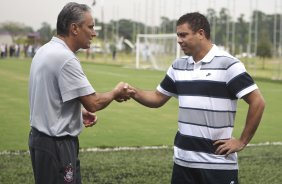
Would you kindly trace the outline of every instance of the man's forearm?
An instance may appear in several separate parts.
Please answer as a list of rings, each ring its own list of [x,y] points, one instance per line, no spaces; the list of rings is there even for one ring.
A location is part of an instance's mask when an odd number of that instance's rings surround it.
[[[112,91],[104,93],[96,93],[96,97],[94,103],[93,101],[94,110],[95,110],[94,112],[101,110],[107,107],[115,98],[114,92]]]
[[[146,91],[138,89],[135,88],[135,92],[136,92],[134,96],[132,96],[133,99],[139,103],[147,107],[153,108],[157,108],[162,106],[163,105],[168,101],[170,97],[164,95],[157,91]]]
[[[240,140],[241,141],[246,145],[248,144],[254,135],[258,127],[262,117],[265,106],[265,103],[262,97],[259,92],[259,95],[257,95],[255,100],[251,101],[249,104],[249,109],[247,114],[245,127],[241,135]]]

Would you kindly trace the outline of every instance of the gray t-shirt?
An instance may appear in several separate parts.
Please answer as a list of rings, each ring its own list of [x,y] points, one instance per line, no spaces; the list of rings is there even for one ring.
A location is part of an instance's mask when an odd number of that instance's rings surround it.
[[[81,104],[78,97],[95,93],[95,91],[86,77],[78,60],[75,55],[62,40],[54,36],[52,40],[40,48],[36,53],[32,61],[30,72],[29,87],[30,122],[31,126],[44,133],[51,136],[63,136],[67,135],[76,136],[80,133],[83,127],[81,108]]]

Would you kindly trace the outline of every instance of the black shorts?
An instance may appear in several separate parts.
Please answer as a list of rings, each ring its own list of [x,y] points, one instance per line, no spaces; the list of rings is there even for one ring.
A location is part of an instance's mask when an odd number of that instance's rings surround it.
[[[172,176],[171,180],[171,184],[238,184],[238,170],[218,170],[204,169],[190,168],[181,166],[174,163]]]
[[[38,184],[63,184],[67,183],[72,184],[81,184],[80,166],[80,162],[78,158],[79,149],[79,145],[78,138],[69,136],[59,137],[52,137],[44,134],[32,128],[30,132],[29,139],[29,145],[30,153],[34,175],[35,183]]]

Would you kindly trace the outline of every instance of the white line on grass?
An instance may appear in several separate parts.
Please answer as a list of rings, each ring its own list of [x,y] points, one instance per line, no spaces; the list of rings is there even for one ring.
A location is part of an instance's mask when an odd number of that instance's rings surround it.
[[[274,145],[280,145],[281,147],[282,143],[282,142],[267,142],[263,143],[251,144],[246,145],[249,146],[257,146],[255,147],[261,146]]]
[[[90,148],[80,149],[80,152],[106,152],[123,151],[149,150],[164,149],[173,148],[170,146],[144,146],[142,147],[122,147],[104,148]],[[29,151],[19,151],[21,150],[13,151],[9,151],[5,150],[0,152],[0,155],[18,155],[29,154]],[[271,145],[275,145],[282,146],[282,142],[266,142],[264,143],[250,144],[246,145],[252,147],[266,146]]]
[[[141,147],[122,147],[106,148],[94,148],[80,149],[80,152],[104,152],[121,151],[138,150],[150,150],[159,149],[163,149],[172,148],[169,146],[145,146]]]

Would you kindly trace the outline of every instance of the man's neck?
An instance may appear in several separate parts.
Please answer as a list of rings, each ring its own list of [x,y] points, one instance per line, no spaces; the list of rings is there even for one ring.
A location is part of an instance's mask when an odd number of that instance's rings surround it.
[[[66,36],[57,35],[57,37],[65,42],[65,43],[71,51],[75,53],[77,50],[74,46],[74,45],[70,38]]]
[[[196,63],[200,61],[206,56],[213,46],[211,42],[209,42],[207,43],[200,48],[199,49],[199,50],[196,55],[193,56],[193,59]]]

